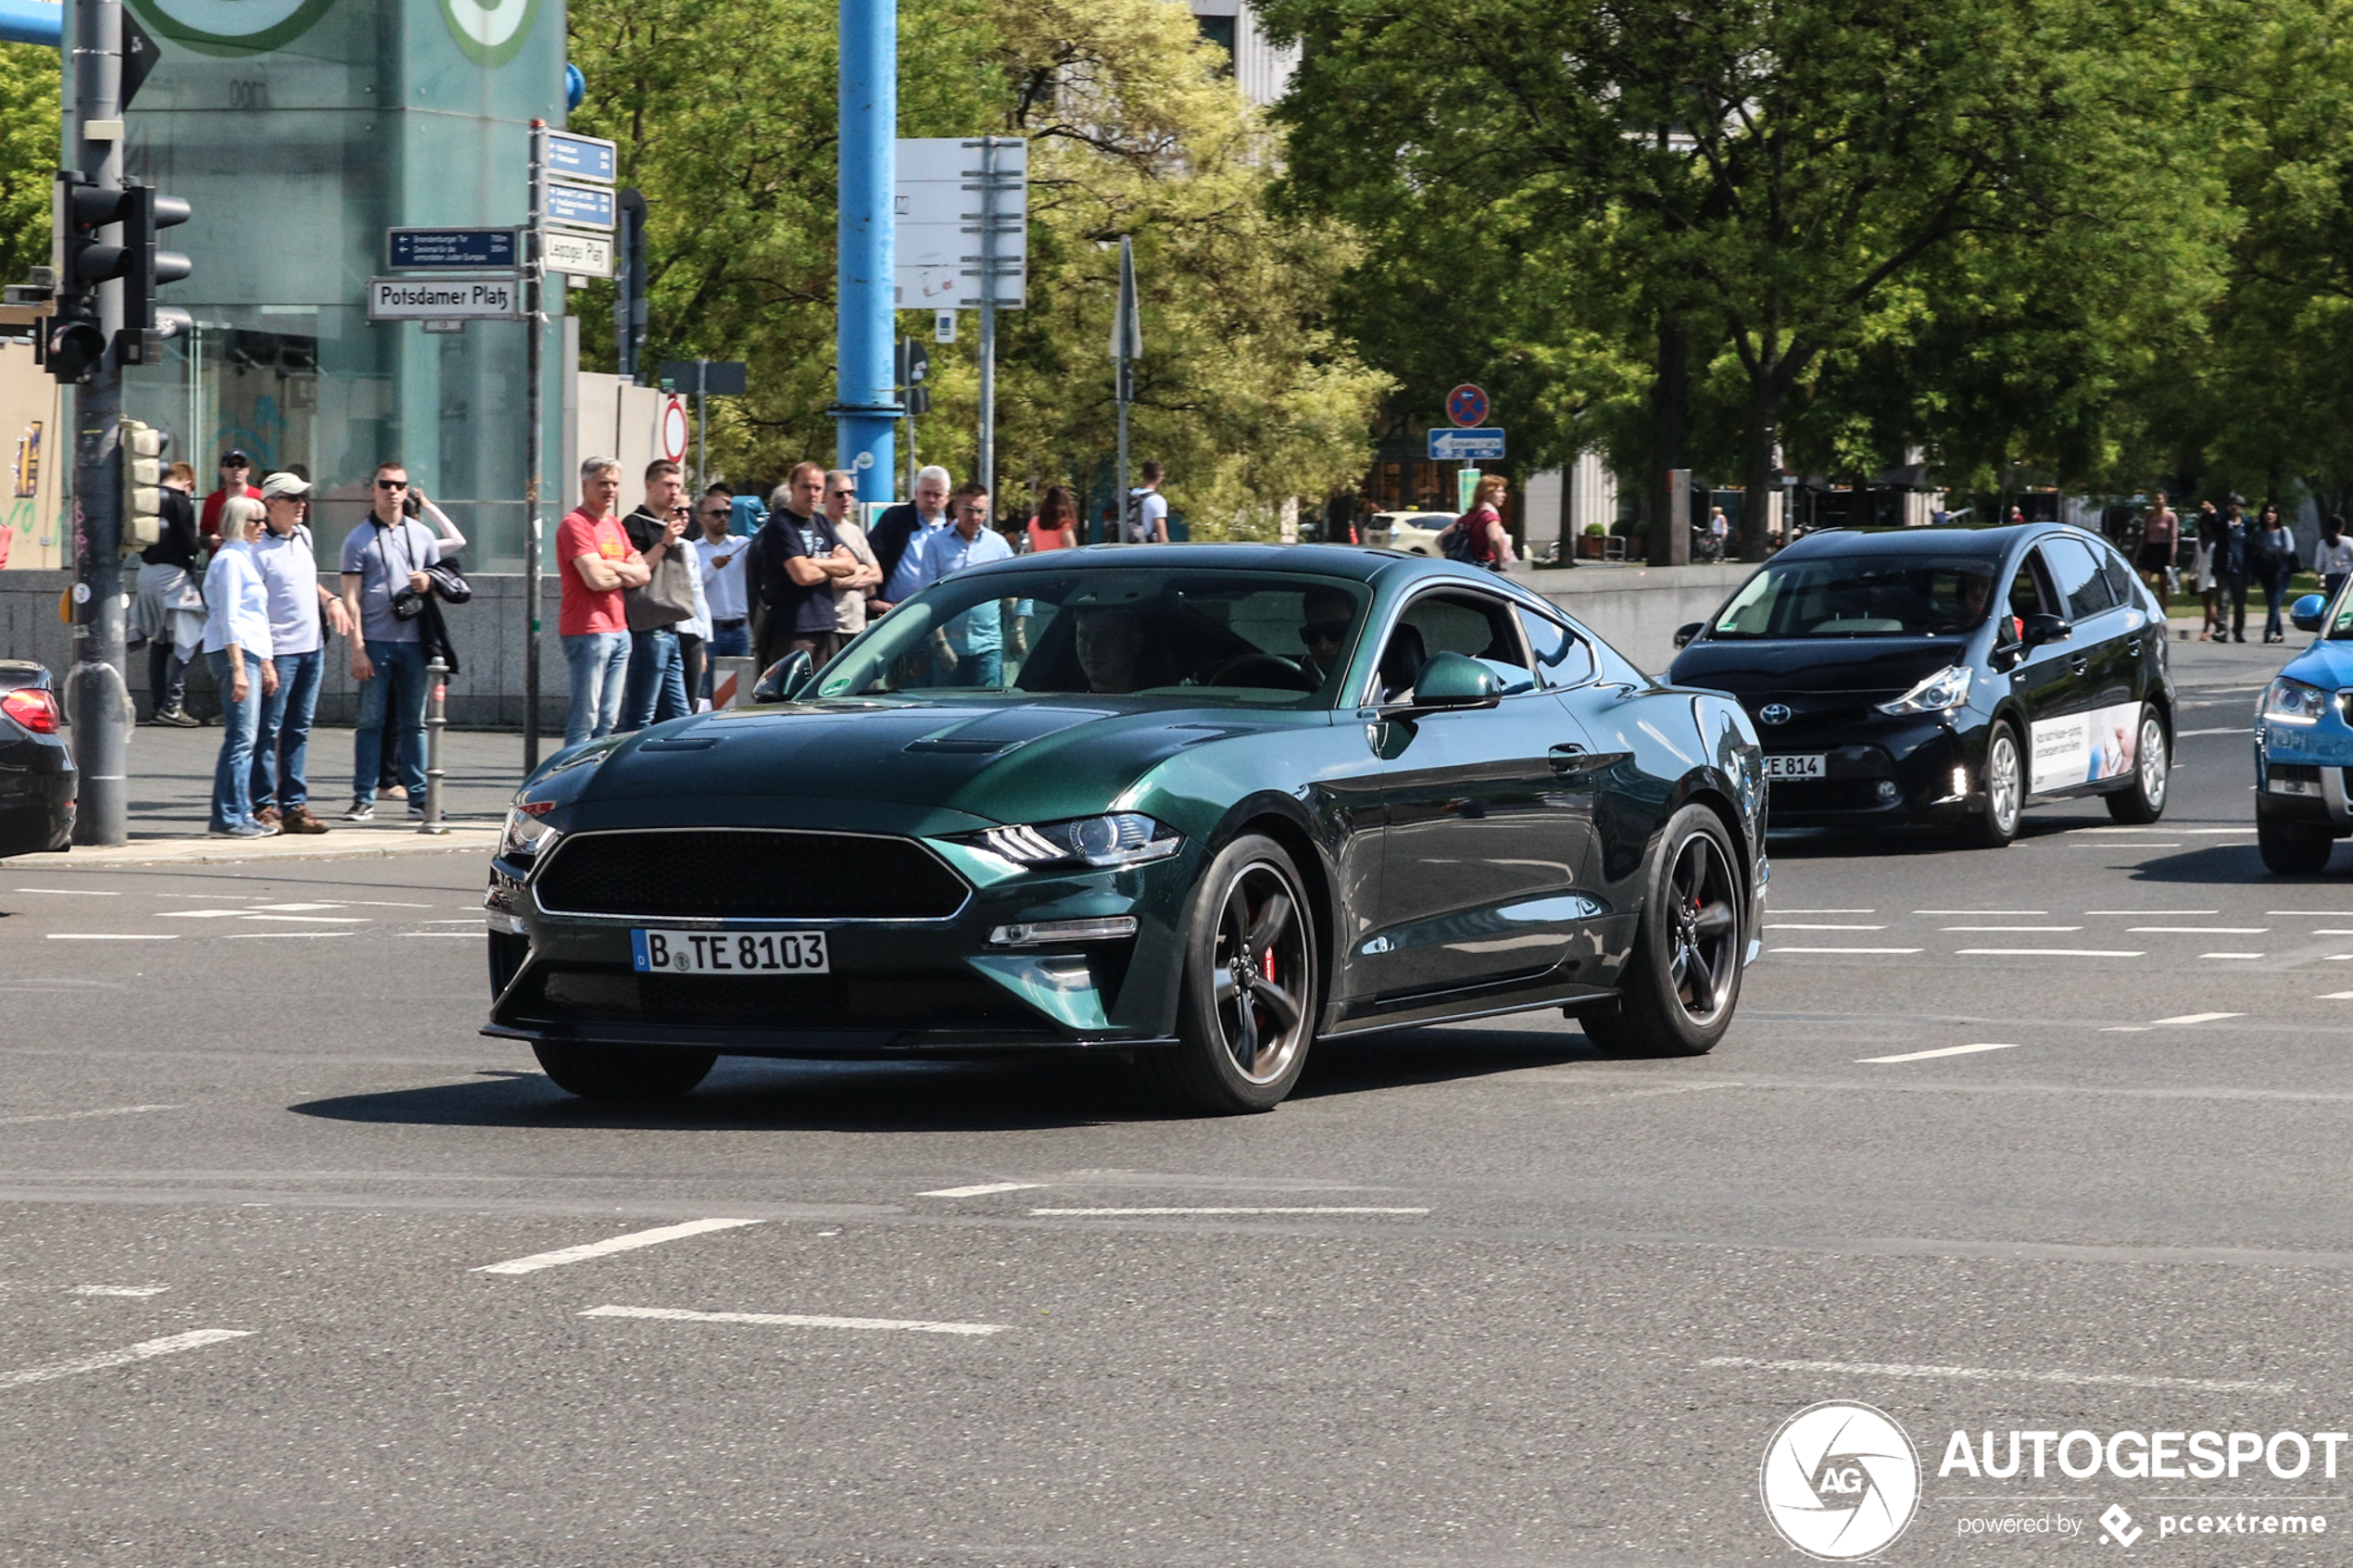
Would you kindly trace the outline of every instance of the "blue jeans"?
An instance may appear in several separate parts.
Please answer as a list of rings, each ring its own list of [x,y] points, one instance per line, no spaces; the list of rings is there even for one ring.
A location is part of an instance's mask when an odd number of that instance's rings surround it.
[[[2284,628],[2282,610],[2292,583],[2291,577],[2281,575],[2265,579],[2263,585],[2266,606],[2265,636],[2269,638],[2284,636]]]
[[[621,717],[631,644],[630,634],[624,631],[566,635],[561,638],[568,665],[570,695],[564,742],[567,749],[612,734]]]
[[[224,828],[234,827],[251,819],[251,806],[245,790],[253,761],[257,723],[262,701],[262,680],[257,661],[246,659],[247,695],[243,702],[234,700],[229,656],[225,648],[206,653],[219,688],[224,734],[217,763],[209,816],[210,826]]]
[[[932,684],[940,687],[997,687],[1002,685],[1002,653],[1000,648],[959,653],[954,670],[946,670],[935,659],[932,674]]]
[[[421,643],[365,640],[365,650],[375,671],[374,678],[359,683],[360,702],[355,743],[354,801],[371,802],[380,779],[387,725],[397,737],[396,773],[411,801],[422,806],[425,785],[423,757],[424,717],[428,695],[426,662]]]
[[[673,629],[661,628],[651,631],[629,633],[630,646],[622,729],[634,732],[651,723],[685,716],[688,712],[679,637]]]
[[[713,668],[711,661],[718,657],[749,657],[751,650],[748,623],[730,627],[715,627],[707,644],[701,689],[696,696],[704,700],[712,699],[714,689]]]
[[[250,788],[254,808],[271,804],[283,811],[307,803],[306,753],[323,668],[323,649],[279,657],[273,661],[280,681],[277,692],[262,699],[254,746]]]

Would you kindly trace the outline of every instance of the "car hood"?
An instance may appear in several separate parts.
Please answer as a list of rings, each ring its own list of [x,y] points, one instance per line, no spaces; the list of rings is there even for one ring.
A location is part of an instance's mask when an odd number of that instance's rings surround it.
[[[1843,638],[1700,640],[1686,646],[1673,662],[1667,677],[1674,684],[1721,690],[1750,703],[1770,696],[1901,695],[1931,673],[1966,659],[1966,637],[1886,639]]]
[[[2353,640],[2337,641],[2317,640],[2284,666],[2280,672],[2284,676],[2329,690],[2353,687]]]
[[[997,822],[1038,821],[1103,810],[1160,761],[1189,747],[1271,729],[1329,724],[1328,712],[1257,712],[1145,697],[1071,696],[1010,703],[989,699],[871,702],[819,701],[730,710],[657,726],[615,749],[582,792],[582,803],[676,798],[688,810],[720,797],[783,797],[949,809]]]

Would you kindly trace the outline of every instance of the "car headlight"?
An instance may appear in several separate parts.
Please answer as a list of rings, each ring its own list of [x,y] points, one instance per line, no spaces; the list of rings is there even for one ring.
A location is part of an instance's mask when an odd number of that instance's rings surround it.
[[[508,814],[498,851],[499,858],[527,865],[554,846],[561,834],[544,821],[545,814],[553,809],[553,803],[527,802],[512,808]]]
[[[1956,664],[1944,668],[1925,678],[1899,698],[1877,706],[1880,712],[1898,716],[1947,712],[1966,704],[1971,689],[1973,671],[1969,666]]]
[[[2282,676],[2273,680],[2266,690],[2258,710],[2260,721],[2307,725],[2317,723],[2326,711],[2329,696],[2325,691],[2302,682]]]
[[[1101,868],[1124,867],[1174,856],[1183,844],[1180,834],[1147,815],[1131,811],[1042,823],[1013,825],[989,829],[969,836],[969,843],[1022,868],[1073,863]]]

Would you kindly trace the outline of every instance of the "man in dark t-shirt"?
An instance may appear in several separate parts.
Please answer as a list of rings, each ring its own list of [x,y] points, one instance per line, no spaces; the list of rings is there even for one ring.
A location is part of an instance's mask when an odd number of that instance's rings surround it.
[[[753,545],[759,574],[752,585],[763,607],[756,658],[762,671],[797,649],[809,651],[815,665],[823,665],[839,649],[841,639],[836,628],[833,583],[856,573],[861,563],[835,535],[821,510],[824,469],[814,462],[802,462],[792,470],[785,488],[785,503],[773,509]]]

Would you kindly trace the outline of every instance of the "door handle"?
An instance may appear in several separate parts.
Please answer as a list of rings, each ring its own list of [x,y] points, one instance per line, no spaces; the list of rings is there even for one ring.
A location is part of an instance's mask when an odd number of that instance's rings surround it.
[[[1606,769],[1623,760],[1628,754],[1621,752],[1593,752],[1576,743],[1565,743],[1549,747],[1546,757],[1554,771],[1563,774],[1583,774]]]
[[[2070,668],[2073,673],[2080,675],[2087,672],[2090,661],[2088,655],[2076,655],[2070,659]]]

